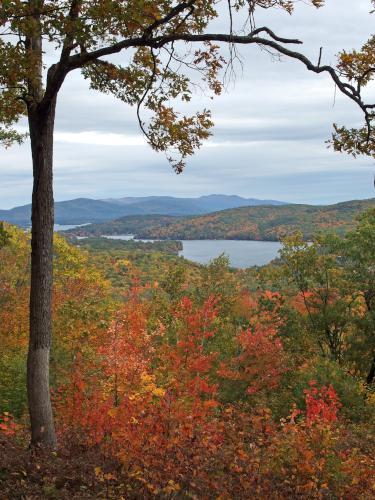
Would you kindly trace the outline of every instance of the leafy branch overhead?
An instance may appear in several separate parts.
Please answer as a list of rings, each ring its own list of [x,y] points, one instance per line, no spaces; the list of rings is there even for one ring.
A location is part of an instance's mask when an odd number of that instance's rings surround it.
[[[344,51],[339,55],[338,70],[342,76],[348,80],[356,89],[357,94],[361,95],[362,90],[372,81],[375,74],[375,36],[372,36],[363,46],[359,52],[355,51],[349,52]],[[356,156],[360,154],[375,156],[375,140],[374,127],[373,123],[375,118],[375,104],[368,104],[363,106],[365,114],[365,126],[359,129],[349,129],[334,125],[333,144],[336,150],[346,152]]]
[[[338,88],[361,108],[365,117],[365,127],[357,131],[336,127],[333,142],[334,147],[352,153],[374,154],[373,113],[374,105],[365,103],[362,97],[362,88],[373,78],[374,62],[374,39],[370,39],[359,52],[340,54],[338,68],[313,63],[301,53],[290,49],[289,46],[302,44],[299,40],[279,37],[267,27],[256,27],[255,14],[257,8],[279,8],[292,15],[296,0],[190,0],[179,2],[168,0],[157,2],[149,0],[120,1],[104,0],[62,0],[58,1],[38,0],[4,0],[1,5],[0,20],[0,117],[3,127],[0,131],[0,140],[7,145],[14,141],[20,141],[24,138],[12,128],[31,107],[44,108],[57,94],[67,74],[76,69],[81,69],[85,78],[90,80],[92,88],[114,95],[125,102],[136,107],[140,126],[152,147],[158,151],[165,151],[178,173],[182,170],[186,158],[194,152],[210,134],[212,123],[209,110],[203,110],[191,116],[185,116],[174,110],[175,100],[190,101],[195,86],[203,84],[214,96],[222,92],[222,77],[227,64],[232,64],[235,51],[231,50],[228,62],[221,54],[222,44],[231,46],[253,44],[302,62],[310,72],[329,74]],[[46,69],[46,80],[42,88],[38,80],[37,60],[42,51],[59,54],[57,62]],[[225,17],[228,28],[222,33],[210,32],[211,21]],[[317,8],[324,6],[323,0],[309,0],[311,5]],[[44,47],[35,44],[35,32],[42,36]],[[235,20],[241,16],[241,29],[235,30]],[[145,119],[141,115],[141,108],[145,108]],[[126,56],[120,57],[115,55],[124,52]],[[197,82],[194,73],[200,78]]]

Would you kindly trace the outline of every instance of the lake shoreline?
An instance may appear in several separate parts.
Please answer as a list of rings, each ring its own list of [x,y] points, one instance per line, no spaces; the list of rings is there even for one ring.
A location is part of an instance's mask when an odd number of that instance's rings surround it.
[[[266,265],[273,260],[278,257],[278,253],[282,245],[278,242],[253,240],[214,240],[210,239],[188,240],[181,239],[177,240],[161,239],[150,240],[137,238],[133,235],[128,234],[126,235],[104,235],[101,237],[113,240],[118,240],[148,242],[167,241],[174,241],[182,243],[182,249],[178,255],[199,264],[207,264],[214,259],[223,254],[227,255],[229,259],[231,267],[245,269],[250,267]]]
[[[237,241],[260,242],[264,242],[281,243],[281,240],[273,238],[267,239],[241,238],[198,238],[188,238],[184,237],[178,238],[166,238],[160,237],[153,239],[148,238],[141,234],[125,234],[122,232],[114,232],[110,234],[96,233],[86,233],[85,231],[81,231],[73,232],[69,227],[69,236],[75,236],[81,238],[97,238],[102,237],[109,238],[124,237],[122,236],[128,237],[131,239],[142,241]],[[64,234],[68,229],[55,229],[55,230]]]
[[[78,239],[92,238],[97,239],[119,240],[149,243],[158,242],[174,242],[182,244],[182,250],[178,250],[178,255],[195,263],[205,265],[221,255],[226,255],[229,259],[230,266],[234,268],[245,269],[250,267],[267,265],[273,260],[279,257],[279,251],[282,245],[280,241],[270,240],[250,240],[241,238],[225,239],[212,239],[208,238],[196,239],[180,239],[159,238],[155,239],[143,238],[138,234],[123,234],[111,232],[111,234],[87,234],[84,228],[79,228],[72,235],[72,231],[65,233]],[[60,234],[64,234],[63,229]]]

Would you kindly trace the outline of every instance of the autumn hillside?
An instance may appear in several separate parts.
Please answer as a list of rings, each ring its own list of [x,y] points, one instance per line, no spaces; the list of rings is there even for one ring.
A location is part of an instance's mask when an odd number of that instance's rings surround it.
[[[375,337],[375,208],[362,214],[356,229],[341,236],[320,237],[306,243],[298,234],[283,240],[279,263],[245,270],[230,269],[228,259],[222,255],[206,266],[198,266],[172,253],[177,242],[144,243],[129,241],[108,248],[106,238],[84,248],[75,246],[56,233],[54,243],[53,344],[51,354],[51,390],[58,440],[57,451],[29,450],[29,424],[26,387],[26,358],[28,349],[30,234],[15,226],[0,223],[0,499],[61,500],[105,499],[154,500],[190,499],[365,500],[375,497]]]
[[[313,234],[321,232],[333,231],[340,235],[354,228],[356,224],[356,217],[367,209],[375,206],[375,199],[357,200],[326,206],[296,205],[274,206],[251,206],[225,210],[205,215],[191,217],[149,216],[124,217],[111,222],[100,224],[94,224],[71,231],[83,236],[107,234],[134,234],[139,238],[162,239],[220,239],[263,240],[276,241],[285,236],[301,230],[305,239],[311,239]]]

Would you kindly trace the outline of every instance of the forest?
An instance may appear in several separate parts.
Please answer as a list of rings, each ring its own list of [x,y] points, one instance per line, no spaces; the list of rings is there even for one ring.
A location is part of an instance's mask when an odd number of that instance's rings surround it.
[[[25,388],[28,329],[29,262],[29,233],[4,223],[0,231],[0,337],[0,490],[3,498],[124,498],[248,498],[249,492],[259,498],[373,498],[375,489],[374,473],[375,363],[375,209],[370,209],[360,216],[356,228],[343,235],[319,234],[308,244],[299,232],[284,238],[279,261],[262,268],[230,269],[226,256],[219,257],[206,266],[197,265],[169,253],[118,247],[112,249],[78,248],[56,233],[54,238],[53,341],[51,357],[52,399],[60,449],[52,454],[44,450],[31,455],[27,449],[28,435],[27,397]]]
[[[178,252],[182,250],[183,247],[181,242],[177,241],[146,241],[124,240],[106,238],[96,237],[91,237],[80,239],[70,236],[67,240],[81,248],[85,248],[102,251],[105,250],[109,251],[118,249],[131,250],[137,250],[141,253],[146,252],[161,252],[174,255],[178,255]]]
[[[340,235],[355,227],[357,215],[375,206],[375,198],[366,200],[356,200],[325,206],[302,205],[262,206],[252,206],[223,210],[205,215],[190,217],[180,217],[160,215],[127,216],[108,222],[87,225],[69,230],[67,233],[83,236],[91,236],[133,234],[138,238],[187,240],[192,239],[220,239],[278,241],[282,238],[296,231],[301,231],[305,239],[311,239],[315,233],[333,231]]]
[[[364,162],[375,159],[373,80],[375,76],[375,36],[351,20],[374,14],[375,0],[346,3],[346,10],[331,10],[326,0],[3,0],[0,4],[0,144],[6,148],[26,143],[17,156],[7,155],[1,189],[9,202],[32,203],[1,212],[31,223],[30,231],[0,221],[0,499],[192,499],[201,500],[264,499],[375,499],[375,212],[373,199],[327,207],[293,206],[240,208],[187,219],[168,219],[153,228],[143,218],[133,219],[133,227],[144,224],[136,234],[152,239],[215,238],[282,240],[281,258],[265,267],[235,270],[223,254],[204,267],[178,257],[179,242],[110,242],[95,238],[85,242],[55,233],[55,197],[67,200],[68,192],[112,197],[126,184],[127,194],[174,193],[160,169],[162,161],[180,175],[193,155],[209,140],[230,147],[227,157],[210,149],[215,170],[204,169],[178,192],[195,195],[218,179],[227,193],[233,178],[246,196],[253,163],[252,150],[241,149],[246,164],[239,171],[228,154],[241,144],[263,143],[262,154],[272,168],[261,173],[270,180],[276,173],[322,172],[318,187],[323,186],[327,164],[315,143],[319,136],[333,152],[368,158]],[[120,217],[119,206],[99,200],[79,198],[71,201],[86,224],[89,204],[96,211],[95,222]],[[227,101],[220,118],[211,102],[231,88],[245,68],[254,72],[245,82],[242,100]],[[224,126],[214,138],[213,123],[232,123],[235,101],[241,114],[235,128]],[[120,166],[128,173],[122,185],[117,176],[111,179],[113,192],[101,191]],[[138,155],[137,144],[147,145],[164,160]],[[123,149],[107,148],[105,158],[99,165],[99,146],[109,146],[115,137]],[[254,94],[262,107],[259,120],[247,101]],[[72,204],[62,201],[59,215],[71,216]],[[336,193],[326,191],[326,199],[345,199],[335,184]],[[98,97],[101,92],[109,104],[101,115]],[[350,170],[334,161],[337,177]],[[330,137],[325,134],[328,116],[334,121]],[[292,172],[287,153],[297,153]],[[283,143],[284,149],[273,149],[271,140]],[[325,94],[325,108],[314,106]],[[297,154],[302,144],[308,145],[303,156]],[[337,104],[337,114],[323,112]],[[300,71],[310,76],[305,84]]]

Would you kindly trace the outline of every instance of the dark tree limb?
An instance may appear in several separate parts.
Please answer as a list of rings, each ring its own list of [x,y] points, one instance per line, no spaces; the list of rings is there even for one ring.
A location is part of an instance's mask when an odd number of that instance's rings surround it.
[[[273,50],[292,59],[299,60],[308,70],[317,74],[324,73],[328,73],[341,92],[357,104],[364,113],[366,122],[370,131],[371,128],[371,117],[368,111],[375,106],[364,103],[358,90],[352,85],[340,79],[340,77],[332,66],[324,65],[316,65],[309,60],[304,54],[290,49],[282,44],[303,44],[300,40],[279,37],[266,27],[254,29],[249,35],[218,34],[210,33],[194,35],[187,33],[169,35],[150,38],[139,37],[123,40],[115,44],[93,51],[74,55],[69,58],[68,67],[68,71],[81,67],[103,57],[118,53],[127,48],[133,47],[141,47],[160,48],[170,43],[180,41],[192,43],[205,42],[213,42],[232,43],[246,45],[256,44],[263,47],[267,47]],[[267,33],[272,39],[256,36],[263,32]]]
[[[67,34],[63,44],[63,47],[61,52],[60,63],[63,64],[67,61],[73,48],[78,45],[74,45],[75,34],[73,30],[68,34]],[[72,0],[67,18],[70,23],[74,24],[78,20],[79,16],[80,9],[82,4],[82,0]]]

